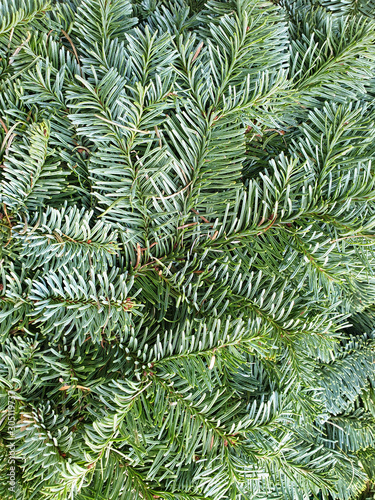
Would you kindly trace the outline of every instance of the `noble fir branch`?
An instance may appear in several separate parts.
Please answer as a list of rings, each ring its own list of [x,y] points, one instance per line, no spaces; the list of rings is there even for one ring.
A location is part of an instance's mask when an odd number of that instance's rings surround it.
[[[374,388],[375,232],[374,140],[375,94],[375,6],[373,0],[154,0],[1,0],[0,13],[0,498],[63,500],[358,500],[371,493],[375,482]]]

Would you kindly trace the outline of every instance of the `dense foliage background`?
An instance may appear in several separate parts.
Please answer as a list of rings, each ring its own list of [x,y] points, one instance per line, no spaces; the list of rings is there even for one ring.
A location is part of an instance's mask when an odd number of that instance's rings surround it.
[[[0,191],[1,263],[0,305],[1,499],[150,500],[295,500],[369,498],[375,476],[375,289],[374,285],[375,187],[373,160],[375,153],[375,2],[356,0],[209,1],[103,0],[2,0],[0,7]],[[14,404],[15,436],[9,429]],[[15,485],[9,468],[15,466]]]

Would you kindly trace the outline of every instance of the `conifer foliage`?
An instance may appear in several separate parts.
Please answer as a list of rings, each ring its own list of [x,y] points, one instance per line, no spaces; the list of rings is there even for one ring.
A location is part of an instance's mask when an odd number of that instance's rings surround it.
[[[375,174],[375,4],[373,0],[168,0],[0,0],[0,340],[0,495],[1,499],[96,500],[294,500],[355,498],[375,481]],[[15,432],[9,433],[10,401],[14,401]],[[10,481],[11,447],[15,446],[15,482]]]

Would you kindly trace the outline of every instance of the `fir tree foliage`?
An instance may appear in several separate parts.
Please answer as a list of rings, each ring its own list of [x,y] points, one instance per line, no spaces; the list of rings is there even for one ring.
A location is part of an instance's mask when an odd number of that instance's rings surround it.
[[[268,500],[351,499],[369,493],[375,480],[375,271],[375,181],[373,164],[375,153],[375,5],[373,0],[207,0],[1,0],[0,5],[0,339],[0,393],[1,397],[0,498],[76,500]],[[13,442],[16,450],[16,486],[9,485],[9,459]],[[9,401],[15,401],[16,436],[8,434]]]

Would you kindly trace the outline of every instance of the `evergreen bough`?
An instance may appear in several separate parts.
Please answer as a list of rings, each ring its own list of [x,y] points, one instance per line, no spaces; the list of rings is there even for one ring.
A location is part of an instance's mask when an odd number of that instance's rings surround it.
[[[375,4],[373,0],[239,0],[235,1],[155,0],[2,0],[0,7],[0,204],[1,208],[0,361],[1,407],[0,498],[74,500],[271,500],[350,499],[370,490],[375,477],[375,271],[374,249],[375,227]],[[14,401],[16,428],[14,436],[9,432],[10,401]],[[12,445],[16,450],[14,485],[10,479]]]

